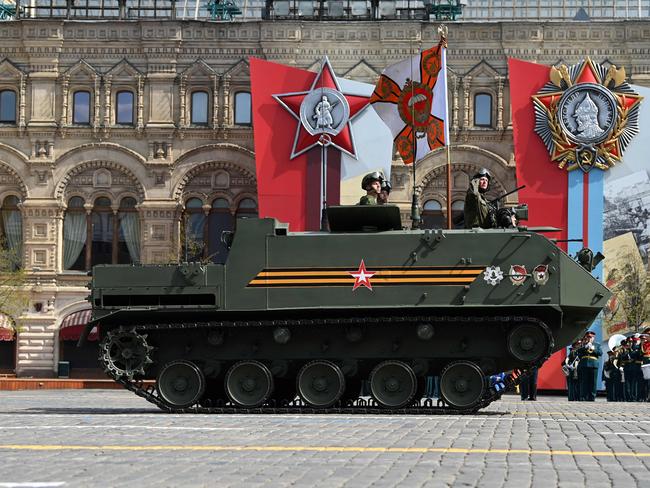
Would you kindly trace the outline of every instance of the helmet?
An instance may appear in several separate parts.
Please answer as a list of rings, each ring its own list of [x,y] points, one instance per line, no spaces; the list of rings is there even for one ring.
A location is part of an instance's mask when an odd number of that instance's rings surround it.
[[[361,186],[363,190],[368,190],[368,188],[374,181],[378,181],[383,184],[384,179],[382,174],[379,172],[375,171],[364,176],[361,183]]]
[[[491,181],[491,177],[492,179],[490,172],[485,168],[481,168],[473,177],[472,179],[481,178],[481,177],[485,177],[489,180],[487,181]]]
[[[381,190],[387,194],[390,194],[392,187],[389,181],[385,180],[382,180],[381,183]]]

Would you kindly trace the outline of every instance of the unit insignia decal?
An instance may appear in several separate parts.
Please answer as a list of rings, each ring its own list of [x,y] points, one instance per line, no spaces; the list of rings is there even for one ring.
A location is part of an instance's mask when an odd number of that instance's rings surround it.
[[[528,274],[526,269],[524,265],[513,265],[510,267],[509,276],[511,281],[513,285],[518,286],[523,285],[526,279]]]
[[[349,272],[350,275],[355,278],[355,281],[352,290],[356,290],[358,287],[363,286],[372,291],[372,286],[370,280],[376,273],[367,271],[365,265],[364,260],[362,259],[358,269],[356,272]]]
[[[551,68],[549,81],[533,98],[536,122],[535,131],[545,144],[553,162],[570,171],[578,168],[586,173],[595,167],[605,171],[622,159],[623,153],[634,136],[638,134],[639,105],[644,98],[637,94],[625,80],[625,69],[597,64],[588,59],[570,67],[563,65]]]
[[[484,266],[443,267],[435,266],[411,266],[407,267],[395,266],[373,266],[371,272],[367,269],[363,259],[360,264],[353,267],[309,268],[265,268],[249,281],[248,288],[327,287],[350,287],[354,290],[362,286],[372,290],[376,287],[385,286],[464,286],[473,283],[485,270]]]
[[[534,268],[533,273],[533,278],[535,282],[539,285],[543,285],[547,283],[549,279],[548,265],[543,265],[541,264]]]
[[[490,266],[484,269],[484,279],[489,285],[495,286],[500,283],[503,279],[504,275],[502,271],[499,266]]]

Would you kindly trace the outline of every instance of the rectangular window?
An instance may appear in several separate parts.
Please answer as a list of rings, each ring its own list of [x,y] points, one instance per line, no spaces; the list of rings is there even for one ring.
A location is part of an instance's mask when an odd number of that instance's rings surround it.
[[[199,91],[192,93],[191,102],[191,124],[207,125],[208,121],[208,96],[207,92]]]
[[[242,125],[251,125],[252,121],[251,102],[251,96],[250,92],[238,92],[235,96],[235,124]]]
[[[122,91],[117,93],[116,100],[116,124],[133,125],[134,115],[134,100],[133,93],[128,91]]]
[[[73,124],[82,124],[86,125],[90,124],[90,93],[86,91],[79,91],[74,93],[73,104]]]
[[[492,95],[484,93],[475,94],[474,101],[474,125],[482,127],[490,127],[492,123],[491,117],[492,107]]]
[[[0,123],[16,123],[16,93],[11,90],[5,90],[0,92]]]

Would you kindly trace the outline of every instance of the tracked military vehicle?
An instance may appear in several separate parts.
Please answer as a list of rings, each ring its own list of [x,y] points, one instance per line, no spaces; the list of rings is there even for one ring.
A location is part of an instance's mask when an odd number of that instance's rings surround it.
[[[93,318],[85,331],[97,325],[100,332],[100,361],[108,375],[129,389],[166,410],[202,412],[299,411],[472,412],[489,404],[502,394],[489,384],[488,376],[507,371],[506,384],[515,385],[519,375],[536,366],[584,332],[608,300],[610,292],[583,267],[535,229],[402,230],[398,208],[393,206],[331,207],[328,212],[331,232],[291,232],[287,225],[268,218],[238,220],[226,264],[102,265],[93,268],[91,287]],[[426,376],[440,376],[441,399],[436,406],[422,394]],[[367,381],[369,396],[360,397],[361,381]]]

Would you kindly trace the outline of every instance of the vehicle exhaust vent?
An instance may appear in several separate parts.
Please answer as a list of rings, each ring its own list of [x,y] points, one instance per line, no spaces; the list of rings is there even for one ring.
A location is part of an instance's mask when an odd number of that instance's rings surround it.
[[[103,307],[152,306],[168,307],[199,305],[216,305],[216,298],[214,294],[195,294],[173,295],[157,295],[103,295]]]

